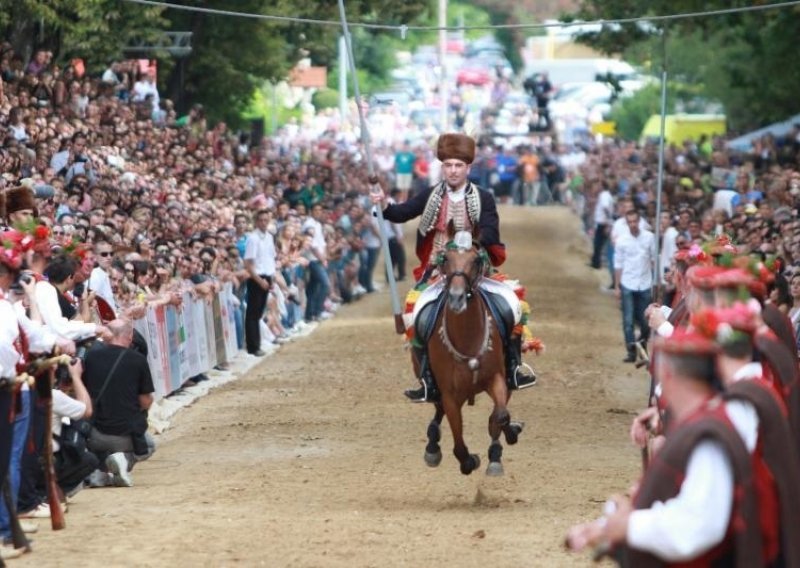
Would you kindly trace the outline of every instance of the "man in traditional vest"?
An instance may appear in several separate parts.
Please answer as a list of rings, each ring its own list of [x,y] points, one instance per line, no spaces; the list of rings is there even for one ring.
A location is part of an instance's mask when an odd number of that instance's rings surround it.
[[[800,449],[800,369],[797,362],[796,350],[788,346],[786,341],[779,336],[781,318],[786,317],[770,304],[766,303],[767,289],[763,280],[755,275],[752,269],[734,268],[720,273],[714,278],[716,305],[720,307],[727,307],[743,298],[751,297],[758,301],[762,308],[758,327],[753,334],[753,344],[758,357],[762,364],[764,378],[779,392],[787,408],[789,424],[796,448]],[[772,326],[777,324],[778,333]]]
[[[505,245],[500,241],[499,222],[496,205],[492,194],[469,182],[467,177],[475,155],[475,141],[470,137],[462,134],[452,133],[439,136],[437,147],[437,157],[442,163],[443,181],[419,193],[404,203],[386,205],[387,196],[382,192],[372,192],[373,203],[382,206],[384,218],[389,222],[402,223],[421,216],[417,233],[416,253],[421,265],[414,270],[416,281],[427,281],[435,267],[432,263],[448,242],[447,226],[452,221],[457,231],[471,231],[475,225],[479,228],[481,245],[487,250],[492,266],[500,266],[506,259]],[[535,377],[521,361],[521,336],[512,334],[506,346],[505,356],[509,389],[524,388],[535,384]],[[438,394],[427,360],[426,337],[413,346],[415,360],[419,363],[419,379],[423,386],[419,389],[405,391],[406,396],[414,402],[431,402],[437,400]],[[480,287],[505,302],[513,315],[513,325],[519,324],[522,316],[520,301],[510,286],[482,277]],[[411,320],[406,323],[412,326],[424,307],[438,299],[444,288],[444,283],[440,281],[426,288],[416,302]]]
[[[602,519],[572,527],[567,536],[567,545],[575,551],[594,545],[614,554],[622,565],[635,567],[679,564],[733,566],[742,568],[761,565],[761,539],[752,476],[751,458],[729,418],[714,386],[717,345],[701,335],[679,329],[668,339],[658,338],[654,344],[656,370],[662,385],[664,398],[673,419],[664,445],[650,463],[632,498],[618,498]]]
[[[761,529],[763,562],[767,566],[800,566],[800,459],[789,428],[787,409],[781,397],[764,377],[762,364],[754,360],[753,338],[761,324],[761,307],[755,299],[746,303],[738,302],[727,308],[702,311],[692,317],[693,327],[717,343],[721,349],[717,359],[717,370],[723,386],[726,412],[751,456]]]

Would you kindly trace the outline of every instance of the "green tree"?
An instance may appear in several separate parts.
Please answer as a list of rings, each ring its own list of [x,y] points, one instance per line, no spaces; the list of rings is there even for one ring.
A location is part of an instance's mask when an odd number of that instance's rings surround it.
[[[172,97],[177,98],[182,83],[189,101],[203,103],[212,119],[222,119],[235,123],[243,110],[249,105],[253,93],[263,82],[283,79],[301,57],[310,57],[313,64],[330,66],[336,59],[337,39],[341,32],[339,27],[280,23],[256,19],[217,16],[174,10],[168,13],[172,29],[193,32],[193,52],[182,65],[173,69],[169,84]],[[193,5],[242,12],[281,15],[336,21],[339,15],[336,2],[321,3],[314,0],[192,0]],[[405,22],[423,12],[427,3],[423,0],[396,2],[389,0],[363,0],[347,3],[348,19],[352,21],[380,20]],[[359,65],[368,64],[371,58],[359,59]]]
[[[800,72],[791,64],[800,32],[800,10],[796,7],[678,20],[669,23],[612,25],[604,26],[600,32],[585,35],[581,40],[604,52],[638,60],[650,59],[654,70],[660,66],[660,35],[666,30],[669,73],[700,86],[703,95],[710,99],[718,100],[724,105],[729,124],[737,129],[754,128],[800,112],[800,101],[795,95],[800,89]],[[584,0],[580,9],[568,17],[584,19],[609,19],[710,10],[752,5],[747,0]]]
[[[57,60],[65,60],[75,57],[83,58],[90,67],[105,65],[110,59],[122,56],[125,47],[133,37],[141,37],[165,26],[167,22],[162,18],[163,8],[131,4],[117,0],[0,0],[0,34],[9,41],[17,52],[29,58],[35,49],[47,49],[53,51]]]

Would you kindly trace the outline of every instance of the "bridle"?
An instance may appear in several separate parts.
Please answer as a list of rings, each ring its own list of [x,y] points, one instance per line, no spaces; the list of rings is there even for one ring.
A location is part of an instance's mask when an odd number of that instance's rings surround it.
[[[476,265],[475,276],[472,277],[463,270],[458,270],[445,275],[445,289],[449,291],[452,279],[458,276],[463,277],[467,285],[467,300],[469,300],[473,297],[477,283],[484,271],[484,262],[481,256],[481,246],[477,241],[473,241],[473,249],[476,253]],[[446,262],[446,254],[443,261]]]
[[[442,325],[437,332],[445,348],[457,361],[466,363],[473,374],[473,382],[477,382],[477,374],[480,367],[480,359],[488,352],[492,351],[491,325],[492,319],[488,311],[484,308],[485,321],[483,326],[484,336],[477,353],[473,355],[464,354],[457,349],[450,338],[447,328],[447,317],[442,318]],[[466,272],[459,270],[446,275],[445,280],[445,288],[448,292],[453,277],[460,276],[464,278],[467,284],[466,296],[468,301],[473,297],[477,283],[483,272],[484,261],[481,256],[479,243],[473,241],[473,248],[477,253],[477,265],[476,276],[471,278]]]

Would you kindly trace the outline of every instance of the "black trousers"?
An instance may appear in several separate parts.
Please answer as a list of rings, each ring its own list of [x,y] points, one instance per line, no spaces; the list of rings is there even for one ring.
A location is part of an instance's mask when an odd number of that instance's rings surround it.
[[[260,350],[261,341],[259,324],[265,310],[267,301],[268,291],[260,287],[256,281],[251,278],[248,280],[247,291],[247,305],[245,315],[245,340],[248,353],[254,353]],[[264,279],[271,285],[272,281],[272,277],[264,275],[259,276]]]
[[[393,268],[396,272],[397,280],[404,280],[406,271],[406,260],[404,247],[402,245],[396,238],[390,238],[388,241],[390,256]]]
[[[602,265],[602,256],[604,247],[608,239],[607,228],[607,224],[596,224],[593,243],[593,253],[591,261],[591,266],[596,269],[600,269]]]

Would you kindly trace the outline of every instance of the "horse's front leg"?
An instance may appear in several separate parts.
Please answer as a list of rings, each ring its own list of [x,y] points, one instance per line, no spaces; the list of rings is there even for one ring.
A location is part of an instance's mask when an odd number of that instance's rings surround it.
[[[470,454],[463,440],[463,428],[461,410],[464,400],[459,403],[449,396],[443,393],[442,400],[442,404],[449,423],[454,440],[454,454],[460,464],[460,470],[462,474],[468,475],[480,466],[480,458],[475,454]]]
[[[430,467],[437,467],[440,463],[442,459],[442,455],[439,443],[441,436],[441,423],[444,415],[444,411],[441,402],[435,403],[435,415],[429,424],[427,431],[428,442],[426,446],[424,458],[426,464]]]
[[[490,476],[500,476],[504,474],[501,458],[502,460],[503,447],[499,440],[501,433],[507,428],[510,423],[510,415],[507,409],[508,392],[504,377],[501,373],[497,373],[492,379],[489,387],[487,390],[494,403],[494,408],[489,418],[488,429],[491,441],[488,451],[489,463],[487,467],[486,474]]]

